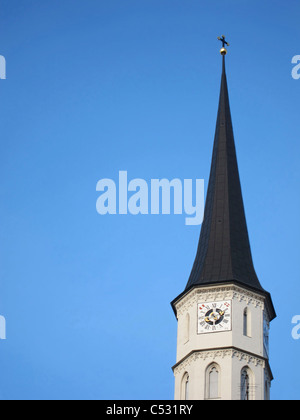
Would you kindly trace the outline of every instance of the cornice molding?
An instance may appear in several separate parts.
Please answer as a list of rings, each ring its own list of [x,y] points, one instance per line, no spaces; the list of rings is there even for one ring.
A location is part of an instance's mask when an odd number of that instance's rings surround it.
[[[226,357],[235,358],[235,357],[242,361],[242,360],[248,365],[254,364],[256,366],[260,365],[263,369],[267,366],[269,371],[268,361],[264,358],[258,356],[251,353],[246,352],[240,349],[231,347],[233,348],[214,349],[204,350],[197,350],[193,351],[180,361],[172,368],[175,375],[179,374],[184,371],[188,370],[189,366],[193,363],[200,359],[204,361],[218,361],[215,359],[220,358],[224,359]],[[270,372],[270,376],[272,379],[272,375]]]
[[[190,308],[194,306],[198,301],[205,302],[213,301],[218,300],[233,300],[244,301],[248,305],[252,304],[256,307],[261,307],[263,311],[265,307],[265,297],[251,290],[240,287],[234,284],[228,284],[230,285],[225,285],[201,287],[196,287],[191,290],[175,303],[176,313],[177,311],[177,317],[183,314]]]

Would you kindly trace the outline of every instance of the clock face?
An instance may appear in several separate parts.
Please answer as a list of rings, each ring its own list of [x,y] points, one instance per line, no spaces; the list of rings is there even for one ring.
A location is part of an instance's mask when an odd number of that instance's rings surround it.
[[[216,332],[227,331],[231,330],[231,301],[229,300],[227,301],[218,301],[212,302],[198,303],[198,334]]]

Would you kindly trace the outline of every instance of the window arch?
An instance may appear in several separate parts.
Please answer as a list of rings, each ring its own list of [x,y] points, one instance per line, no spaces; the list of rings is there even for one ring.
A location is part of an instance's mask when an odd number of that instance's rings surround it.
[[[241,387],[240,385],[241,391],[241,400],[252,400],[254,396],[253,394],[254,384],[253,378],[253,374],[251,370],[248,366],[245,366],[241,371]]]
[[[220,398],[220,368],[218,364],[216,363],[212,363],[207,367],[206,372],[206,398],[209,399],[216,399]]]
[[[251,312],[249,308],[247,306],[244,310],[243,315],[243,335],[249,337],[251,337]]]
[[[186,373],[183,376],[181,386],[181,400],[188,400],[189,398],[189,393],[190,381],[188,372],[184,372]]]
[[[184,323],[184,344],[188,342],[190,337],[190,317],[189,313],[186,313]]]
[[[266,400],[270,400],[270,390],[271,382],[270,377],[266,370],[265,371],[264,378],[265,382],[264,393],[265,391],[264,399]]]

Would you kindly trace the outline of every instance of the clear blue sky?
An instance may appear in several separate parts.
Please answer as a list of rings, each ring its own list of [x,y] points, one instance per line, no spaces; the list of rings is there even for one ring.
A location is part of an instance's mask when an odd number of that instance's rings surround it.
[[[291,339],[292,317],[300,313],[299,201],[299,113],[300,81],[291,78],[292,56],[300,54],[299,35],[300,1],[254,0],[201,1],[197,0],[0,0],[0,53],[7,59],[7,80],[0,80],[0,121],[1,139],[0,162],[0,314],[7,319],[7,341],[0,341],[0,398],[9,399],[172,399],[174,385],[171,367],[175,362],[177,323],[169,303],[184,289],[195,257],[200,227],[185,226],[184,215],[100,216],[96,211],[96,182],[102,178],[117,179],[119,170],[127,170],[129,179],[178,178],[208,179],[219,93],[221,65],[217,35],[226,34],[231,45],[227,60],[227,73],[240,173],[255,267],[263,287],[271,292],[278,318],[272,323],[270,353],[274,379],[271,396],[275,399],[298,399],[300,394],[299,375],[300,340]]]

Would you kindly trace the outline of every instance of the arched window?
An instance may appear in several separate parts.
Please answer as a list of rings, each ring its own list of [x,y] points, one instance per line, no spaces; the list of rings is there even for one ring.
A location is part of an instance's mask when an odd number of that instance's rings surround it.
[[[244,367],[241,372],[241,400],[249,400],[253,399],[253,375],[251,371],[248,367]]]
[[[220,370],[219,366],[215,363],[209,365],[206,371],[206,398],[209,399],[215,399],[220,398]]]
[[[249,309],[250,308],[245,308],[243,314],[243,335],[246,336],[251,337],[251,313]]]
[[[269,400],[270,398],[270,386],[268,381],[266,379],[265,382],[265,400]]]
[[[186,372],[183,376],[182,380],[181,389],[181,400],[188,400],[189,398],[189,374]]]
[[[265,372],[265,392],[264,399],[266,400],[270,400],[270,378],[266,371]]]
[[[189,340],[190,321],[190,316],[188,312],[185,316],[184,334],[184,343],[187,343]]]

